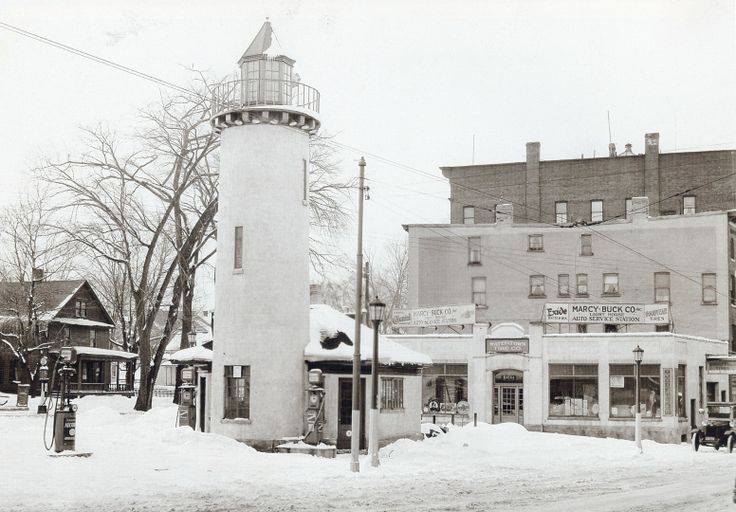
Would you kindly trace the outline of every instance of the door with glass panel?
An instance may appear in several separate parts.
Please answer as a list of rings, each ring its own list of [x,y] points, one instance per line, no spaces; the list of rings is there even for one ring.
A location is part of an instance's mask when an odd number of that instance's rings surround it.
[[[523,423],[523,417],[524,397],[523,395],[522,372],[516,371],[501,371],[494,374],[493,398],[493,423],[501,423],[508,422]]]

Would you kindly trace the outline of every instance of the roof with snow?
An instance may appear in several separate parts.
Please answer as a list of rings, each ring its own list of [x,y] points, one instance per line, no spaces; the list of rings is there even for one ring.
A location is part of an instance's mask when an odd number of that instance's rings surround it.
[[[114,327],[114,324],[92,320],[85,318],[76,318],[78,317],[71,318],[59,317],[55,317],[53,321],[66,325],[73,325],[85,327],[105,327],[110,328]]]
[[[238,62],[241,65],[243,61],[264,55],[271,57],[280,56],[284,55],[276,37],[275,36],[270,22],[267,18],[259,31]]]
[[[310,340],[304,350],[305,359],[310,362],[323,361],[352,361],[353,353],[353,341],[355,325],[355,320],[326,304],[312,304],[310,308]],[[379,363],[387,365],[403,364],[410,365],[428,365],[432,363],[431,357],[402,346],[379,334]],[[373,329],[361,324],[361,361],[370,361],[373,356]]]
[[[177,364],[212,363],[212,350],[200,345],[177,351],[168,358],[172,363]]]
[[[133,360],[138,358],[137,354],[118,350],[112,350],[93,347],[81,346],[73,346],[72,349],[76,352],[77,356],[90,356],[94,358],[100,359],[123,360]]]

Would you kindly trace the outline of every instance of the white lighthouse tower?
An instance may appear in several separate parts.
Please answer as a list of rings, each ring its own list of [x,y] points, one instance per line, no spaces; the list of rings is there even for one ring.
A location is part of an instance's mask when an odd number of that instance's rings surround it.
[[[319,92],[294,79],[291,72],[295,61],[276,50],[271,24],[266,21],[240,60],[240,79],[216,87],[211,123],[221,138],[215,305],[215,336],[212,371],[210,427],[212,431],[261,447],[270,447],[273,441],[302,433],[305,378],[304,349],[309,337],[309,230],[308,181],[309,137],[318,130]]]

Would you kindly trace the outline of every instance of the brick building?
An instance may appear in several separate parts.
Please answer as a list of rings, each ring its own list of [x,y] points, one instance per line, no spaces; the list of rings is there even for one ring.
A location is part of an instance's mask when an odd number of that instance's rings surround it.
[[[646,134],[644,154],[634,154],[628,144],[625,153],[615,157],[615,148],[611,147],[610,157],[555,160],[540,160],[540,142],[526,143],[526,161],[496,164],[442,167],[442,173],[449,179],[451,188],[451,223],[494,223],[496,204],[509,203],[514,205],[514,222],[566,223],[581,220],[588,222],[626,216],[631,197],[646,196],[650,201],[650,216],[724,210],[736,207],[736,154],[735,150],[660,153],[659,133]]]
[[[542,319],[543,305],[548,302],[670,303],[671,325],[656,326],[661,330],[725,340],[736,327],[732,311],[734,254],[732,249],[735,225],[727,212],[711,212],[682,215],[650,217],[638,206],[628,219],[617,219],[595,227],[581,226],[564,227],[538,223],[517,224],[511,221],[512,213],[495,224],[475,225],[408,225],[409,252],[408,303],[410,308],[450,304],[477,304],[476,322],[515,322],[524,328]],[[618,330],[618,326],[588,325],[587,332]],[[654,332],[654,325],[644,328]]]

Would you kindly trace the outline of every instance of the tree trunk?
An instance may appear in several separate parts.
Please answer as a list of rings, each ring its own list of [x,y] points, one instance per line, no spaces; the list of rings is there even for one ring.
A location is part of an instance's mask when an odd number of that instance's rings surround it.
[[[184,281],[183,289],[182,293],[183,297],[182,307],[181,330],[180,349],[184,349],[190,347],[190,335],[193,329],[193,305],[196,270],[196,266],[190,266],[188,275]],[[177,368],[175,379],[174,403],[180,404],[180,387],[182,383],[180,368]]]

